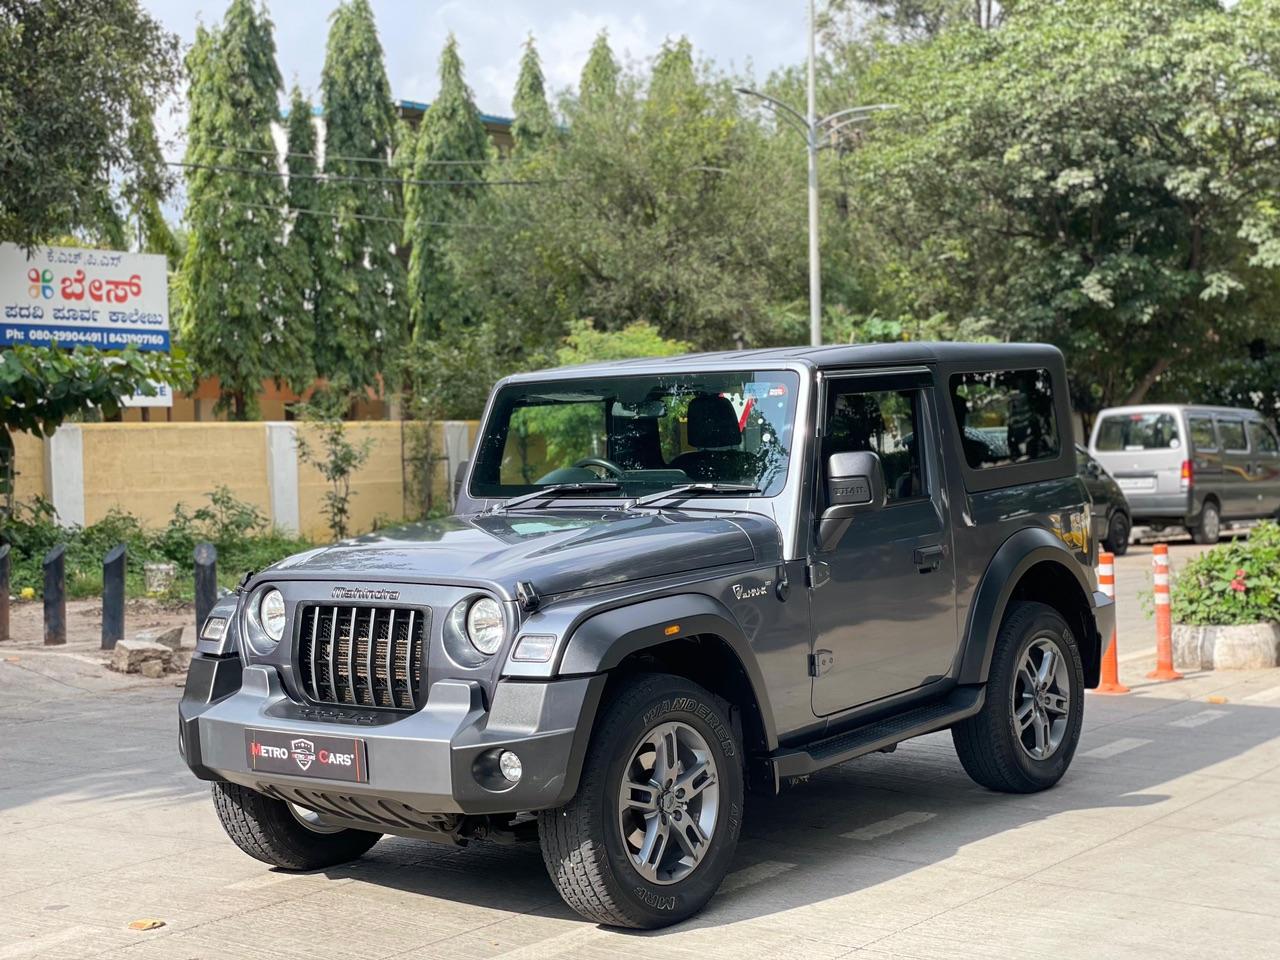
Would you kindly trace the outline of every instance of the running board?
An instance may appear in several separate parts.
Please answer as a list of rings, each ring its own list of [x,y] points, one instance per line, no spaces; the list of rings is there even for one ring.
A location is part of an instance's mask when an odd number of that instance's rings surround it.
[[[824,768],[893,746],[906,740],[941,730],[977,713],[983,707],[986,686],[965,686],[956,688],[945,699],[867,724],[797,748],[780,751],[770,758],[776,782],[790,778],[805,776]]]

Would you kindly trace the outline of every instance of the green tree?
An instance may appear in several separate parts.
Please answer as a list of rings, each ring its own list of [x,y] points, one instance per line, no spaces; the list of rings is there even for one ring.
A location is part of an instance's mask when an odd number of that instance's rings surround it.
[[[29,248],[57,235],[80,231],[118,246],[124,244],[124,221],[165,196],[170,182],[152,123],[153,104],[163,101],[174,88],[180,69],[177,38],[143,10],[138,0],[103,0],[90,4],[68,0],[23,0],[6,4],[0,16],[0,210],[0,241],[13,241]]]
[[[181,298],[180,334],[199,373],[219,378],[219,409],[229,410],[236,419],[246,419],[256,412],[256,399],[265,378],[303,389],[313,377],[313,328],[304,310],[297,257],[286,245],[286,185],[279,175],[271,128],[277,117],[281,84],[270,20],[248,0],[232,0],[221,28],[199,32],[188,58],[190,100],[186,221],[190,234],[180,282]]]
[[[1142,399],[1169,370],[1192,370],[1253,336],[1268,314],[1268,273],[1280,264],[1275,197],[1280,194],[1280,68],[1280,2],[1247,0],[1229,8],[1199,0],[1019,0],[996,31],[946,30],[934,41],[883,49],[872,75],[873,99],[896,102],[900,108],[870,131],[862,149],[852,154],[858,207],[914,296],[914,313],[987,321],[1005,337],[1054,341],[1068,354],[1078,409]]]
[[[387,165],[395,149],[396,122],[382,49],[368,0],[347,0],[332,15],[321,85],[325,120],[325,179],[321,193],[324,209],[334,215],[324,226],[331,236],[317,261],[317,365],[321,374],[354,387],[376,386],[379,377],[394,374],[406,335],[405,272],[396,250],[402,209],[398,183]]]
[[[317,137],[313,106],[295,83],[291,93],[286,129],[286,167],[289,175],[287,196],[290,213],[289,245],[298,256],[299,288],[302,292],[302,308],[314,327],[316,308],[319,295],[319,276],[323,266],[324,251],[332,236],[332,224],[324,214],[322,189],[318,178]]]
[[[485,175],[484,163],[490,157],[490,144],[465,80],[455,37],[450,35],[440,58],[440,92],[424,116],[417,140],[412,172],[405,186],[405,242],[411,245],[408,281],[409,319],[416,339],[432,339],[448,328],[474,320],[475,311],[465,288],[458,281],[450,256],[450,243],[458,224],[465,224],[474,206],[479,183]]]
[[[315,424],[318,437],[314,443],[301,431],[297,437],[297,452],[300,461],[315,466],[329,485],[324,498],[324,511],[335,540],[345,539],[349,535],[351,490],[351,476],[364,465],[372,452],[374,441],[370,436],[354,443],[348,436],[343,416],[356,396],[336,390],[320,392],[308,403],[296,405],[294,409],[307,423]]]
[[[542,141],[554,128],[554,121],[547,101],[544,78],[534,40],[531,35],[525,42],[513,103],[514,118],[511,129],[516,155],[525,154],[536,149]]]
[[[616,95],[621,71],[609,44],[606,31],[601,31],[594,41],[582,73],[579,86],[579,102],[583,112],[596,112],[607,109],[612,103]]]

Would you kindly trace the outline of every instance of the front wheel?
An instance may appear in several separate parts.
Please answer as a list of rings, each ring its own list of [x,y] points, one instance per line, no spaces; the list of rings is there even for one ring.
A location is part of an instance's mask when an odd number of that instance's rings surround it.
[[[215,782],[212,789],[215,808],[224,830],[240,849],[252,857],[273,866],[291,870],[316,870],[358,859],[382,837],[380,833],[331,827],[324,824],[313,812],[232,783]]]
[[[1107,537],[1103,541],[1103,547],[1117,557],[1125,555],[1128,549],[1131,526],[1128,516],[1120,511],[1116,511],[1112,516],[1109,523]]]
[[[623,681],[599,719],[583,767],[578,792],[567,805],[539,814],[539,836],[545,864],[564,901],[586,919],[611,926],[650,929],[674,924],[698,912],[713,896],[731,863],[741,824],[744,794],[741,749],[724,704],[700,686],[674,675],[646,674]]]
[[[1056,610],[1042,603],[1022,601],[1012,604],[998,633],[982,711],[952,727],[954,745],[964,768],[975,782],[992,790],[1014,793],[1034,793],[1057,784],[1069,767],[1081,733],[1084,702],[1083,667],[1078,645],[1065,620]]]

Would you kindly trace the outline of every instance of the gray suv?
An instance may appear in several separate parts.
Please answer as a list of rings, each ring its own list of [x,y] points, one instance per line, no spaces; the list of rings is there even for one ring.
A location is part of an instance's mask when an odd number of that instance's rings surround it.
[[[385,834],[449,842],[536,840],[564,901],[589,920],[626,927],[655,928],[689,917],[709,901],[731,864],[749,796],[920,735],[950,728],[961,763],[978,784],[1023,794],[1051,787],[1067,772],[1082,728],[1085,689],[1095,685],[1114,610],[1095,586],[1089,498],[1076,472],[1062,356],[1047,345],[908,344],[747,351],[606,364],[513,376],[495,386],[452,518],[370,535],[291,557],[249,578],[206,619],[180,707],[179,748],[194,775],[213,782],[214,804],[228,835],[248,854],[282,869],[318,869],[360,857]]]

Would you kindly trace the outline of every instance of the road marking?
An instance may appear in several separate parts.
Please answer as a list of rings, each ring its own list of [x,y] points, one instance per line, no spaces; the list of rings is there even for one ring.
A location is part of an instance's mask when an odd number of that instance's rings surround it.
[[[730,873],[722,882],[719,888],[719,893],[731,893],[775,877],[796,868],[797,864],[784,862],[768,861],[767,860]]]
[[[1213,710],[1205,710],[1196,714],[1173,721],[1168,725],[1186,728],[1192,728],[1209,723],[1228,715],[1229,711]]]
[[[1255,703],[1267,703],[1280,700],[1280,685],[1251,694],[1243,698],[1243,701]]]
[[[7,960],[28,955],[47,948],[97,932],[95,928],[81,925],[68,928],[57,932],[12,943],[6,946],[0,947],[0,960]]]
[[[1083,757],[1106,759],[1149,744],[1152,740],[1137,738],[1123,738],[1079,754]]]
[[[908,811],[887,819],[873,823],[853,831],[840,835],[844,838],[859,840],[873,840],[930,820],[935,817],[936,813],[916,811]]]

